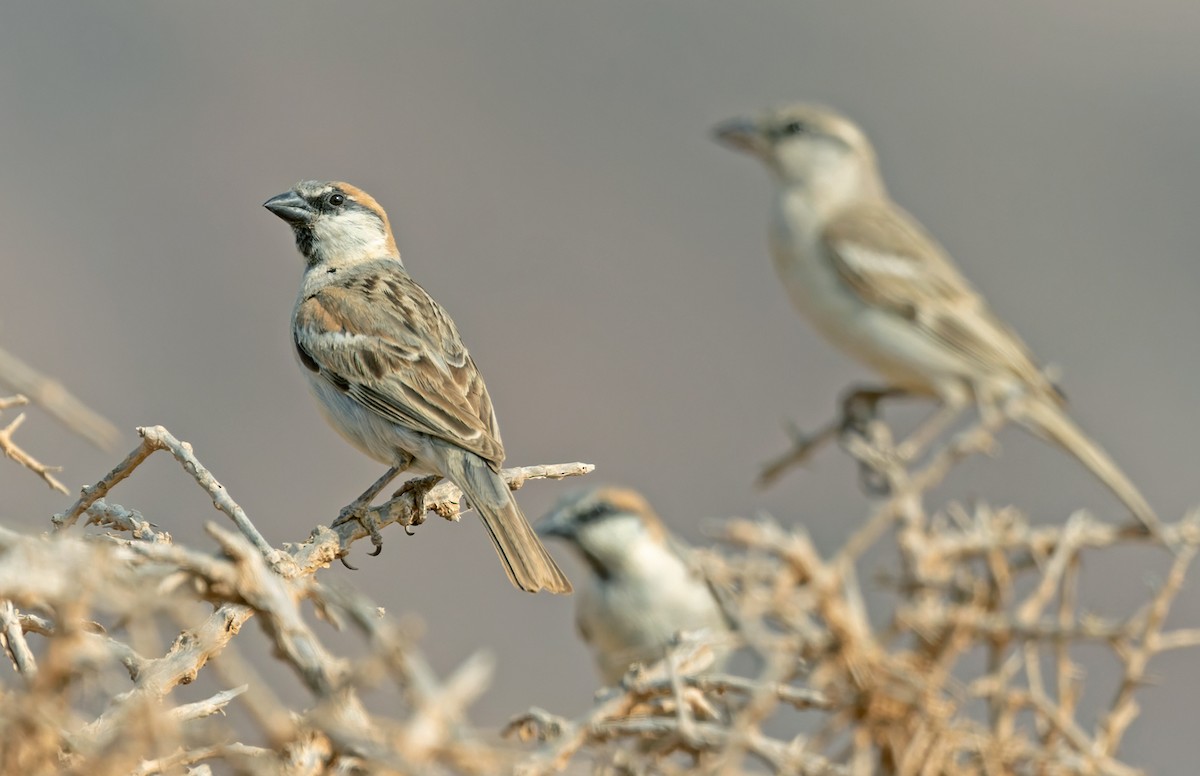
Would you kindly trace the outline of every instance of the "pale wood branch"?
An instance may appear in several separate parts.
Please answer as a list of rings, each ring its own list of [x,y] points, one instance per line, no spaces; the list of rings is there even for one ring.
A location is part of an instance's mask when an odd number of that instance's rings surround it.
[[[106,419],[85,405],[68,391],[60,382],[41,373],[4,349],[0,347],[0,383],[7,385],[14,391],[27,397],[74,432],[87,439],[99,448],[106,450],[113,449],[120,435],[116,427]]]
[[[159,426],[141,429],[142,444],[55,520],[56,533],[34,539],[0,528],[0,638],[23,681],[0,715],[0,736],[10,717],[21,722],[21,748],[51,761],[145,774],[226,768],[277,773],[551,774],[582,766],[599,773],[963,774],[1024,773],[1137,774],[1116,753],[1140,710],[1136,699],[1154,657],[1167,650],[1200,646],[1200,628],[1164,629],[1200,543],[1200,516],[1191,515],[1150,535],[1137,524],[1113,526],[1080,511],[1059,524],[1034,526],[1014,507],[926,505],[930,493],[966,456],[989,451],[1008,416],[997,412],[967,427],[911,470],[894,451],[889,430],[875,422],[862,437],[843,435],[843,446],[889,488],[837,548],[823,549],[802,527],[764,518],[724,521],[698,569],[719,593],[752,671],[749,676],[711,673],[715,645],[681,635],[658,664],[633,667],[617,687],[603,688],[590,708],[572,718],[535,708],[512,719],[503,740],[472,725],[468,709],[490,684],[497,666],[484,649],[441,677],[421,653],[412,621],[391,619],[364,594],[318,573],[370,532],[359,523],[316,527],[305,541],[275,549],[187,445]],[[206,524],[215,552],[180,546],[141,513],[104,499],[148,457],[168,451],[234,526]],[[1081,610],[1081,593],[1091,581],[1084,555],[1126,545],[1158,547],[1165,579],[1133,614]],[[427,510],[456,521],[463,496],[450,482],[431,484],[422,502],[411,486],[369,511],[377,524],[420,525]],[[290,707],[234,645],[241,628],[252,618],[307,699],[301,708]],[[1111,702],[1098,704],[1085,695],[1083,647],[1106,649],[1119,665],[1119,684]],[[319,618],[362,639],[365,652],[351,661],[330,647],[312,623],[311,605]],[[504,478],[514,490],[530,479],[575,476],[592,471],[585,463],[505,469]],[[222,712],[240,708],[266,746],[260,749],[224,744],[247,733],[229,730]],[[195,703],[179,705],[175,689],[204,675],[219,678],[218,691]],[[394,693],[395,720],[370,711],[361,700],[365,688]],[[102,688],[86,707],[66,708],[53,687]],[[183,628],[169,646],[154,642],[163,625]],[[120,663],[134,682],[114,685],[107,671]],[[885,579],[886,608],[867,580]],[[64,530],[84,516],[94,532]],[[31,636],[47,640],[45,655],[27,644]],[[0,769],[17,762],[0,746]],[[796,735],[795,716],[808,720],[805,735]]]
[[[23,423],[26,417],[25,413],[20,413],[6,426],[0,430],[0,453],[37,475],[51,488],[65,494],[69,492],[58,479],[53,476],[52,472],[61,471],[61,467],[54,467],[45,465],[26,452],[13,440],[13,436],[16,431]],[[18,396],[9,398],[0,409],[25,403],[25,396]]]

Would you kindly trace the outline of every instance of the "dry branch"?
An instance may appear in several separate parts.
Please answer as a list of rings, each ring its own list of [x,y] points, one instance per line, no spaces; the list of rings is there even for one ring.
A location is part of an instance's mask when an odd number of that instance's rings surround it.
[[[1134,774],[1140,771],[1119,757],[1120,742],[1138,716],[1137,696],[1156,654],[1200,644],[1200,628],[1163,629],[1200,543],[1200,515],[1192,515],[1149,537],[1136,523],[1114,527],[1081,512],[1054,526],[1033,526],[1014,508],[948,506],[930,513],[924,499],[965,457],[991,449],[1004,415],[970,426],[912,470],[901,464],[885,428],[847,435],[842,445],[891,490],[838,549],[823,552],[802,529],[766,519],[724,521],[701,564],[730,614],[754,671],[748,676],[711,673],[712,645],[684,637],[656,666],[633,666],[619,686],[600,691],[592,708],[573,720],[538,708],[516,716],[501,736],[471,725],[469,707],[490,683],[494,666],[487,652],[476,653],[443,679],[421,655],[414,627],[386,617],[375,603],[340,580],[321,580],[318,573],[370,532],[358,523],[315,528],[305,541],[274,549],[188,445],[161,427],[142,428],[139,447],[53,521],[57,531],[43,538],[0,531],[0,640],[18,676],[0,710],[0,772],[156,773],[228,771],[262,773],[551,774],[582,766],[597,773],[964,774]],[[170,453],[233,526],[207,525],[215,552],[183,547],[139,512],[105,499],[157,451]],[[1160,546],[1164,581],[1133,614],[1081,612],[1078,592],[1089,583],[1081,557],[1129,544]],[[253,619],[310,699],[300,708],[287,708],[236,646],[237,634]],[[1118,688],[1108,705],[1085,707],[1079,645],[1106,646],[1122,668]],[[367,654],[350,662],[329,649],[309,622],[305,601],[326,621],[361,634]],[[370,510],[378,524],[420,525],[424,518],[411,489]],[[530,479],[576,476],[592,470],[586,463],[505,469],[514,490]],[[458,519],[462,493],[444,481],[430,489],[424,506],[447,519]],[[398,697],[395,717],[370,714],[359,693],[391,682]],[[859,579],[883,579],[891,616],[880,619]],[[202,702],[180,703],[175,689],[204,677],[217,684]],[[894,569],[866,567],[880,546],[892,552]],[[155,636],[178,624],[183,630],[165,649]],[[231,727],[224,715],[238,710],[254,727]],[[83,518],[94,533],[68,529]],[[983,669],[967,657],[985,653]]]
[[[465,723],[465,709],[490,683],[490,659],[477,654],[445,681],[439,680],[420,656],[414,643],[378,617],[379,608],[357,594],[317,584],[312,576],[368,533],[359,524],[316,528],[307,541],[281,550],[271,547],[238,504],[195,456],[190,446],[161,427],[138,429],[143,440],[129,456],[55,519],[56,533],[46,538],[29,538],[0,531],[0,639],[35,693],[33,678],[38,669],[26,641],[27,632],[44,636],[51,647],[69,643],[74,661],[54,661],[55,682],[69,684],[85,653],[97,672],[105,665],[122,664],[134,681],[131,688],[103,693],[105,709],[89,720],[77,715],[47,736],[59,745],[19,752],[7,762],[30,767],[66,756],[74,765],[116,763],[146,773],[213,760],[255,759],[255,773],[270,766],[291,773],[302,763],[337,770],[345,767],[415,771],[441,761],[472,772],[489,773],[513,758],[507,747],[483,746]],[[274,748],[270,751],[221,746],[198,725],[243,695],[244,688],[222,691],[197,704],[171,705],[175,687],[195,681],[210,661],[224,653],[242,626],[255,617],[277,652],[312,695],[313,706],[290,722],[257,699],[250,703]],[[102,500],[155,451],[168,451],[232,522],[236,532],[209,523],[207,530],[220,549],[218,555],[179,546],[136,511]],[[378,658],[351,665],[328,650],[308,624],[299,604],[311,599],[328,620],[356,622],[377,649]],[[408,695],[411,715],[402,722],[380,720],[367,713],[358,698],[358,687],[375,685],[380,671],[395,671]],[[578,476],[592,470],[586,463],[511,468],[501,473],[514,490],[532,479]],[[148,658],[132,646],[157,621],[187,623],[164,655]],[[408,492],[374,509],[381,523],[418,524],[423,518]],[[456,519],[461,493],[447,482],[431,489],[425,506],[450,519]],[[102,603],[116,607],[103,613],[121,623],[123,639],[98,632],[84,613]],[[144,730],[143,756],[130,765],[123,744],[131,730]],[[112,533],[89,538],[66,530],[83,517]],[[196,619],[195,603],[208,602],[214,607],[207,616]],[[244,662],[234,660],[225,667],[249,674]],[[94,575],[97,568],[108,571],[110,579]],[[36,581],[28,569],[43,569]],[[43,702],[62,702],[52,693]],[[110,677],[97,686],[113,687]]]
[[[15,392],[26,396],[70,429],[102,449],[112,450],[120,436],[115,426],[99,414],[89,408],[73,395],[58,381],[41,373],[4,349],[0,347],[0,384],[6,385]]]
[[[13,439],[13,435],[23,423],[26,417],[25,413],[20,413],[6,426],[0,429],[0,453],[36,474],[53,489],[65,494],[69,493],[67,488],[57,479],[53,476],[52,472],[61,470],[61,467],[51,467],[41,463],[31,455],[23,450]],[[27,398],[22,395],[0,399],[0,411],[9,407],[27,404]]]

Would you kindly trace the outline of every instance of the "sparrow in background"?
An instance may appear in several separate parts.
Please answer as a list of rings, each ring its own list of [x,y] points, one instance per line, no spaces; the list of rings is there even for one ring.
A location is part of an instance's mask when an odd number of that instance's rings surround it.
[[[973,399],[985,414],[1018,395],[1017,419],[1031,431],[1058,444],[1084,463],[1152,532],[1159,524],[1153,510],[1120,468],[1064,413],[1062,396],[1041,371],[1022,340],[992,313],[940,246],[889,197],[878,168],[875,151],[859,127],[833,110],[798,104],[768,112],[756,119],[733,119],[714,129],[719,142],[760,159],[776,184],[770,219],[770,241],[775,267],[795,306],[834,344],[882,373],[894,389],[938,397],[943,406],[930,422],[899,449],[906,459],[941,432]]]
[[[306,181],[264,203],[265,207],[290,225],[306,267],[293,316],[294,348],[326,420],[356,448],[392,468],[342,512],[337,523],[361,519],[373,498],[402,471],[424,472],[446,477],[462,490],[482,519],[513,585],[528,592],[570,593],[571,585],[534,533],[499,472],[505,455],[487,389],[447,312],[405,271],[385,211],[370,195],[347,183]]]
[[[562,538],[570,543],[592,571],[587,583],[576,593],[576,621],[580,635],[592,650],[604,682],[617,683],[634,663],[651,664],[663,658],[678,632],[702,632],[700,637],[712,644],[719,666],[732,650],[731,625],[708,582],[688,562],[689,549],[671,536],[642,495],[626,488],[604,487],[566,496],[536,527],[540,536]]]

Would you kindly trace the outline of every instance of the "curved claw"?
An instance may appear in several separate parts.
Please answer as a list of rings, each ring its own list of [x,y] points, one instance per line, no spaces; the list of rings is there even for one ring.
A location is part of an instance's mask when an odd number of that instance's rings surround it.
[[[864,462],[859,463],[859,476],[860,486],[869,496],[878,497],[884,497],[890,495],[892,489],[886,475]]]
[[[368,554],[372,556],[378,556],[382,550],[383,541],[380,531],[380,524],[375,514],[361,505],[356,503],[344,508],[332,525],[335,528],[348,522],[356,522],[368,532],[375,549]],[[357,570],[342,557],[341,561],[348,569]]]
[[[346,556],[342,556],[338,558],[343,565],[347,569],[354,571],[359,571],[358,567],[352,565],[346,560]]]
[[[404,528],[406,535],[411,536],[415,535],[411,528],[424,522],[424,517],[426,509],[425,498],[436,484],[442,480],[441,475],[431,475],[408,480],[398,490],[393,493],[392,498],[395,499],[410,493],[413,501],[408,523],[400,523]]]

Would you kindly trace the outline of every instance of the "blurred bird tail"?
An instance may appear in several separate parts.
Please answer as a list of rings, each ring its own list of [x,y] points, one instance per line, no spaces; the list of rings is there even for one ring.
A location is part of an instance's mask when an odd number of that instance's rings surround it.
[[[520,589],[530,592],[537,592],[544,589],[552,593],[570,593],[574,588],[552,558],[517,505],[506,483],[483,459],[471,453],[460,450],[451,450],[446,457],[446,474],[464,493],[486,527],[512,584]]]
[[[1035,399],[1031,397],[1017,416],[1017,420],[1032,432],[1057,444],[1073,455],[1081,462],[1122,501],[1133,514],[1153,535],[1161,536],[1161,525],[1154,511],[1139,491],[1101,447],[1085,435],[1082,431],[1051,398]]]

